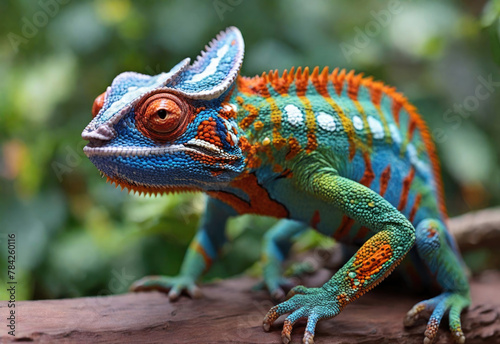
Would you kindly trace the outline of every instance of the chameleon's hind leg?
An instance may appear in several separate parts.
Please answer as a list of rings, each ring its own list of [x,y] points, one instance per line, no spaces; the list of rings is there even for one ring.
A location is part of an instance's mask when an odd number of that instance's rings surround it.
[[[457,252],[453,240],[446,231],[444,225],[440,220],[427,219],[420,222],[416,229],[416,247],[420,257],[425,262],[443,290],[441,295],[417,304],[408,312],[404,322],[406,326],[411,326],[424,314],[432,312],[427,325],[424,343],[432,343],[436,336],[441,319],[445,313],[449,311],[449,325],[455,341],[459,343],[465,343],[465,338],[461,326],[460,314],[470,303],[469,287],[463,263]]]
[[[283,271],[282,264],[288,255],[293,242],[294,237],[306,230],[308,226],[298,221],[283,219],[273,226],[265,235],[263,241],[263,250],[262,254],[263,272],[264,283],[271,295],[276,300],[280,300],[284,298],[285,294],[282,287],[291,285],[290,281],[283,276]]]
[[[145,277],[133,283],[130,289],[134,291],[150,290],[153,289],[168,292],[169,299],[173,300],[177,299],[182,292],[186,292],[189,296],[197,298],[201,296],[201,292],[196,284],[196,282],[203,273],[208,270],[212,263],[216,258],[221,247],[226,242],[225,229],[227,218],[234,215],[234,211],[226,205],[218,200],[209,197],[207,201],[206,209],[197,233],[190,245],[183,261],[179,275],[174,277],[166,276],[151,276]]]
[[[386,200],[375,192],[360,184],[337,175],[332,168],[318,168],[319,173],[312,175],[302,175],[301,182],[305,190],[324,202],[326,207],[335,207],[339,209],[345,214],[370,229],[375,233],[342,268],[337,271],[333,277],[320,288],[307,288],[299,286],[292,289],[288,300],[273,307],[267,314],[263,322],[264,330],[269,330],[274,321],[280,316],[286,313],[290,313],[285,320],[282,333],[282,343],[290,343],[293,324],[300,318],[307,318],[306,330],[303,339],[304,343],[312,343],[317,322],[322,319],[331,318],[339,314],[346,305],[356,299],[379,283],[396,267],[413,245],[415,240],[415,231],[411,223],[394,207]]]

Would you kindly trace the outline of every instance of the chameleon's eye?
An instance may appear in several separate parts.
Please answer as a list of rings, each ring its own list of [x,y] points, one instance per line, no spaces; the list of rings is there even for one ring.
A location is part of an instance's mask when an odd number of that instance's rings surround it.
[[[104,92],[98,96],[94,101],[92,108],[92,114],[93,118],[97,115],[103,106],[104,104],[106,92]]]
[[[139,130],[146,136],[159,141],[165,141],[173,139],[183,132],[187,124],[189,106],[186,103],[174,95],[169,93],[156,93],[140,101],[137,107],[136,114],[136,124]]]

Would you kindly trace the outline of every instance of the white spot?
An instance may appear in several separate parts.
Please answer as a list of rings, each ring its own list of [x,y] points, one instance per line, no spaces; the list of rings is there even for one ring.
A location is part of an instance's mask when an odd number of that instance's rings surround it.
[[[368,116],[367,120],[371,131],[375,139],[382,139],[384,136],[384,130],[382,125],[379,120],[371,116]]]
[[[288,116],[288,121],[292,126],[297,127],[303,124],[304,118],[303,120],[303,115],[299,108],[292,104],[288,104],[290,105],[285,106],[285,110]]]
[[[219,63],[223,56],[227,53],[229,49],[229,45],[225,45],[217,51],[217,53],[216,57],[212,58],[209,64],[205,69],[203,72],[196,74],[189,80],[186,82],[191,83],[198,82],[202,80],[210,75],[214,74],[217,70]]]
[[[407,146],[407,150],[408,156],[409,159],[411,164],[416,167],[417,170],[425,173],[429,173],[429,169],[427,164],[426,164],[418,158],[418,154],[416,149],[414,145],[410,142]]]
[[[407,146],[407,150],[410,162],[415,165],[418,160],[417,153],[415,148],[413,144],[409,143]]]
[[[401,138],[400,133],[396,125],[394,124],[389,124],[389,129],[393,140],[397,145],[401,144]]]
[[[230,132],[228,132],[231,139],[234,145],[235,143],[235,146],[238,142],[238,139],[236,135],[234,133]]]
[[[135,86],[130,86],[132,87],[128,87],[128,91],[130,91],[128,92],[136,90],[138,88]]]
[[[356,130],[363,130],[363,126],[364,127],[362,119],[358,116],[354,116],[352,122],[353,120],[353,125]]]
[[[317,115],[317,119],[319,126],[323,129],[327,131],[335,131],[336,127],[336,125],[333,116],[327,113],[323,112],[319,112],[315,115]]]
[[[223,118],[221,118],[224,125],[227,130],[231,130],[232,128],[232,124],[227,120]]]

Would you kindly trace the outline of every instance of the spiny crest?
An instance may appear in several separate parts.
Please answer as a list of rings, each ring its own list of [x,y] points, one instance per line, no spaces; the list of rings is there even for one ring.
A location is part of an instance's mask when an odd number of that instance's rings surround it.
[[[300,66],[297,70],[295,77],[296,91],[298,96],[304,96],[306,92],[309,81],[309,68],[305,67],[303,72],[302,73],[301,68]]]

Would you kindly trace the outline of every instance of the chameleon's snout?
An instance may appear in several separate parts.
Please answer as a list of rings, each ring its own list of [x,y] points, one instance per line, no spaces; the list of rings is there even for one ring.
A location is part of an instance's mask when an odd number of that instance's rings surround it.
[[[111,128],[107,125],[102,125],[97,128],[93,130],[89,130],[87,127],[82,133],[82,139],[89,141],[89,146],[94,147],[98,147],[103,145],[107,142],[114,138],[116,134],[115,130]]]

